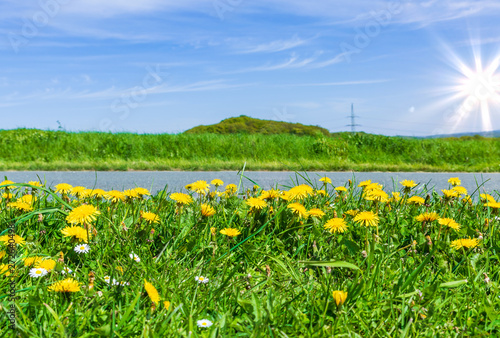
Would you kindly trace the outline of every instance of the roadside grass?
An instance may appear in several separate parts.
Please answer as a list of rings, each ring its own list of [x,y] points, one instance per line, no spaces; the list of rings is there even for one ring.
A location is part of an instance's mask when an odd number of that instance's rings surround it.
[[[140,188],[115,194],[115,202],[110,192],[59,185],[56,192],[32,184],[1,182],[0,235],[8,235],[8,225],[15,223],[16,233],[26,241],[17,246],[16,277],[8,276],[4,265],[0,266],[0,304],[1,308],[0,337],[15,336],[8,328],[7,312],[10,305],[7,295],[12,279],[16,284],[17,334],[22,337],[166,337],[323,337],[327,336],[376,337],[496,336],[500,332],[499,249],[498,192],[480,196],[488,188],[480,185],[476,191],[466,192],[450,185],[450,191],[419,190],[420,203],[409,203],[417,191],[408,182],[399,184],[399,193],[388,197],[375,182],[346,182],[342,188],[304,176],[308,185],[291,184],[278,191],[265,191],[257,186],[242,192],[234,185],[223,187],[222,182],[194,182],[179,201],[171,190],[152,195]],[[62,233],[73,220],[88,237],[89,253],[77,253],[74,247],[84,245],[86,240]],[[48,288],[71,275],[81,287],[74,292],[54,292]],[[44,276],[36,278],[29,275],[30,271],[44,262],[52,262],[56,265]],[[342,220],[348,228],[329,231],[325,226],[332,219]],[[146,291],[145,279],[158,291],[159,300]],[[356,219],[364,211],[371,212],[366,226]],[[232,238],[220,232],[229,227],[241,232]],[[6,264],[10,253],[3,244],[0,262]],[[446,218],[456,220],[460,228],[439,224]],[[437,212],[438,219],[421,221],[422,214]],[[98,212],[76,212],[83,205],[95,207]],[[42,261],[30,266],[25,259],[39,256]],[[458,247],[456,240],[471,238]],[[347,292],[344,299],[333,291]],[[213,324],[201,328],[203,319]],[[215,213],[208,212],[205,204],[213,208]],[[207,283],[199,282],[201,276],[208,279]],[[73,271],[63,274],[65,266]]]
[[[341,133],[328,136],[319,133],[315,136],[245,134],[220,135],[216,134],[147,134],[83,132],[75,133],[29,129],[0,130],[0,170],[230,170],[239,170],[241,163],[247,162],[249,170],[324,171],[431,171],[498,172],[500,168],[500,140],[492,138],[472,137],[441,139],[423,139],[372,135],[361,133]]]

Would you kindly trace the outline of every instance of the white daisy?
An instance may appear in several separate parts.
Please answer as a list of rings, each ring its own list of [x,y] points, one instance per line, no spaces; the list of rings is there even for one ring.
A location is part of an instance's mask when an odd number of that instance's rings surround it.
[[[73,272],[74,271],[69,268],[70,267],[65,267],[61,270],[61,274],[69,274]]]
[[[75,252],[79,253],[88,253],[90,250],[90,246],[86,244],[80,244],[74,248]]]
[[[111,279],[110,276],[104,276],[104,278],[103,278],[105,282],[109,284]]]
[[[205,284],[209,282],[209,279],[206,277],[201,276],[197,276],[196,275],[195,280],[199,282],[197,283],[203,283]]]
[[[29,273],[30,276],[36,278],[44,276],[49,272],[46,269],[42,268],[32,268]]]
[[[207,328],[211,326],[213,323],[210,321],[206,319],[201,319],[203,320],[198,320],[197,323],[198,327],[203,327]]]
[[[140,262],[140,258],[136,254],[132,252],[133,253],[129,254],[129,257],[137,262]]]

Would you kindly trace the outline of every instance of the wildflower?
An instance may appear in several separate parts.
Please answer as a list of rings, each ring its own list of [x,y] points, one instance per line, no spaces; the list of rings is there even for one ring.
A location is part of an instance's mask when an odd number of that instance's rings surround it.
[[[445,198],[449,199],[451,198],[458,197],[458,192],[454,190],[441,189],[443,190],[441,190],[443,193]]]
[[[3,193],[2,196],[4,199],[12,199],[13,197],[12,193]]]
[[[195,279],[198,283],[202,283],[205,284],[209,282],[209,279],[205,277],[201,276],[196,276]]]
[[[62,184],[58,184],[54,187],[56,188],[55,192],[57,193],[58,192],[62,194],[66,194],[70,193],[72,188],[73,188],[70,184],[64,183],[60,183]]]
[[[484,201],[489,202],[496,202],[496,201],[493,196],[492,196],[488,194],[480,194],[480,198]]]
[[[377,215],[370,211],[362,211],[364,212],[360,212],[355,216],[353,221],[362,225],[367,226],[377,226],[379,221],[379,217]]]
[[[72,226],[68,227],[65,227],[65,228],[61,230],[62,234],[66,237],[73,237],[82,241],[86,243],[88,242],[88,235],[87,230],[81,227],[77,226]]]
[[[321,196],[328,196],[328,195],[325,190],[321,189],[320,190],[316,190],[315,193],[316,195]]]
[[[417,186],[417,182],[416,184],[413,180],[408,180],[406,179],[400,182],[400,184],[404,186],[403,187],[410,189],[416,186]]]
[[[159,223],[160,221],[160,219],[158,215],[154,213],[150,212],[142,212],[141,210],[141,217],[146,220],[149,224],[155,223]]]
[[[236,193],[237,189],[237,186],[234,184],[229,184],[225,187],[225,191],[227,195],[231,195],[235,193]]]
[[[267,206],[267,204],[263,199],[251,197],[247,199],[245,203],[250,206],[252,210],[261,210]]]
[[[226,228],[222,230],[221,229],[220,233],[225,235],[229,237],[233,237],[237,236],[242,233],[237,229],[231,228]]]
[[[87,195],[83,193],[88,189],[82,186],[75,186],[77,187],[72,187],[70,190],[70,194],[74,196],[76,196],[80,198],[84,197],[84,195]]]
[[[365,180],[367,181],[363,181],[359,183],[358,187],[363,187],[368,185],[371,184],[371,180]]]
[[[287,208],[291,209],[292,213],[300,218],[306,218],[308,217],[308,213],[306,209],[302,204],[298,203],[292,203],[288,205]]]
[[[352,210],[347,210],[345,213],[345,214],[353,217],[357,215],[360,212],[357,210],[350,209]]]
[[[343,291],[332,291],[332,295],[335,301],[337,306],[344,304],[345,300],[346,301],[348,293]]]
[[[381,190],[383,189],[383,186],[381,184],[377,183],[371,183],[363,187],[364,191]]]
[[[109,284],[111,280],[111,277],[109,276],[104,276],[103,278],[105,282]]]
[[[321,209],[315,208],[313,208],[308,211],[308,215],[312,217],[320,218],[324,216],[326,214]]]
[[[270,190],[264,190],[259,197],[261,199],[269,201],[280,197],[280,193],[281,194],[279,190],[272,189]]]
[[[456,249],[457,250],[458,250],[464,247],[467,248],[474,248],[479,245],[479,243],[478,239],[471,239],[470,237],[467,239],[459,239],[451,242],[451,247]]]
[[[206,319],[201,319],[203,320],[198,320],[197,323],[198,327],[207,328],[213,325],[214,324],[210,321]]]
[[[407,203],[410,204],[423,205],[425,203],[425,199],[419,196],[413,196],[409,198],[408,197]]]
[[[103,196],[107,199],[114,203],[118,202],[119,201],[124,201],[126,197],[124,193],[120,191],[116,190],[113,190],[109,191]]]
[[[15,201],[17,202],[12,202],[7,204],[8,207],[10,207],[14,208],[18,210],[27,211],[31,211],[33,210],[33,206],[32,208],[31,204],[21,201]]]
[[[434,212],[428,212],[418,215],[415,219],[419,222],[431,222],[436,220],[440,218],[438,214]]]
[[[346,192],[347,190],[347,188],[343,186],[338,186],[340,187],[336,187],[335,190],[339,192]]]
[[[82,244],[77,246],[74,248],[74,251],[80,254],[81,253],[88,253],[90,250],[90,246],[86,244]]]
[[[10,180],[5,180],[1,182],[0,181],[0,186],[2,186],[10,184],[14,184],[16,183]],[[13,189],[16,187],[14,186],[9,186],[5,187],[2,188],[6,189]]]
[[[150,283],[145,280],[144,281],[144,286],[151,301],[157,305],[159,303],[160,299],[159,293],[158,292],[156,288]]]
[[[4,275],[6,276],[10,276],[11,272],[10,274],[10,269],[8,264],[0,264],[0,275],[6,274]]]
[[[206,181],[202,180],[199,180],[191,184],[190,190],[191,190],[201,195],[205,195],[208,191],[210,186]]]
[[[139,256],[132,252],[132,253],[129,254],[129,257],[134,260],[134,261],[139,262],[141,261],[139,257]]]
[[[14,240],[16,244],[23,245],[25,244],[25,239],[22,237],[18,235],[14,235],[13,240]],[[0,242],[2,242],[6,245],[9,245],[9,241],[11,238],[11,236],[9,235],[2,235],[4,236],[0,236]]]
[[[374,190],[367,190],[367,191],[364,196],[365,199],[370,201],[387,202],[389,199],[388,194],[383,191],[383,190],[376,189]]]
[[[468,193],[467,189],[465,187],[459,186],[455,186],[455,187],[451,189],[456,192],[459,195],[467,195]]]
[[[63,267],[61,271],[61,274],[69,274],[73,272],[73,270],[68,267]]]
[[[32,266],[36,265],[42,261],[43,259],[43,257],[37,256],[32,256],[34,257],[29,257],[24,259],[24,266]]]
[[[214,185],[216,187],[222,186],[225,183],[221,180],[219,179],[215,179],[211,181],[210,184]]]
[[[1,252],[0,250],[0,258],[1,260],[4,256],[5,258],[6,253],[5,249],[4,251],[3,249]]]
[[[48,272],[52,271],[55,267],[57,262],[51,259],[45,259],[38,263],[35,267],[38,268],[42,268],[46,270]]]
[[[47,275],[48,271],[46,269],[42,268],[32,268],[29,273],[29,276],[35,278],[41,277]]]
[[[217,228],[213,227],[210,228],[211,235],[214,235],[215,237],[217,230]]]
[[[460,226],[457,222],[452,219],[448,218],[441,218],[437,221],[440,225],[444,225],[457,231],[459,231],[461,227]]]
[[[51,291],[60,292],[76,292],[80,291],[80,284],[79,282],[72,278],[68,278],[61,281],[56,282],[47,288]]]
[[[397,202],[401,200],[400,193],[398,192],[393,192],[391,193],[392,195],[391,201]]]
[[[457,177],[453,177],[449,179],[448,178],[448,183],[449,183],[453,186],[461,185],[461,182],[459,178]]]
[[[126,198],[131,199],[135,198],[139,198],[140,197],[138,193],[135,189],[126,189],[128,190],[124,190],[123,192]]]
[[[499,209],[500,207],[500,202],[492,202],[489,201],[483,205],[490,208]]]
[[[100,215],[100,211],[94,206],[85,204],[75,208],[70,212],[66,218],[66,221],[71,224],[88,224],[96,220],[96,215]]]
[[[329,183],[331,184],[332,183],[331,179],[327,177],[322,177],[324,178],[320,178],[319,181],[324,183],[325,185]]]
[[[201,207],[201,212],[203,216],[208,217],[214,215],[216,212],[214,208],[207,204],[202,204]]]
[[[166,310],[168,311],[171,305],[171,302],[169,301],[164,301],[163,304]]]
[[[151,195],[148,189],[146,189],[141,187],[137,187],[133,189],[132,190],[136,192],[136,193],[139,197],[143,197],[147,195]]]
[[[312,195],[313,191],[313,188],[305,184],[304,184],[293,187],[289,191],[289,195],[290,199],[295,199],[300,200],[310,195]]]
[[[36,181],[29,181],[28,184],[36,187],[40,187],[42,186],[40,182]]]
[[[191,196],[183,193],[172,193],[170,196],[171,199],[177,202],[178,205],[186,205],[192,203],[193,200]]]
[[[324,226],[324,228],[332,233],[342,233],[346,231],[347,229],[347,225],[344,219],[342,218],[333,218],[329,220],[328,220]]]
[[[466,195],[462,200],[463,203],[467,203],[472,205],[472,200],[470,196]]]

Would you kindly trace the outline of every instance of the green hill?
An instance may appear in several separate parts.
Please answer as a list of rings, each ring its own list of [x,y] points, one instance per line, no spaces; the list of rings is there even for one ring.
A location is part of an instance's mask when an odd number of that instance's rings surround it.
[[[297,123],[291,123],[278,121],[257,119],[242,115],[242,116],[225,119],[216,124],[205,126],[198,126],[188,130],[184,133],[193,134],[204,134],[208,133],[217,134],[262,134],[266,135],[277,134],[290,134],[304,136],[312,136],[320,134],[327,135],[331,134],[327,129],[316,126],[310,126]]]

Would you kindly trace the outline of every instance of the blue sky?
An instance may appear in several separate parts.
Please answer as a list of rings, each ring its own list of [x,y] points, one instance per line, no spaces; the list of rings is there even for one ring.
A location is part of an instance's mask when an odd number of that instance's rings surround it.
[[[115,0],[45,0],[25,2],[5,0],[0,3],[0,129],[27,128],[58,129],[58,122],[67,130],[126,131],[145,133],[178,133],[197,125],[216,123],[225,118],[242,115],[322,126],[333,132],[348,130],[350,105],[354,105],[359,130],[375,134],[424,136],[434,134],[500,129],[500,86],[498,66],[500,51],[500,27],[496,22],[500,14],[500,2],[481,0],[401,0],[397,1],[289,0],[146,0],[131,2]]]

